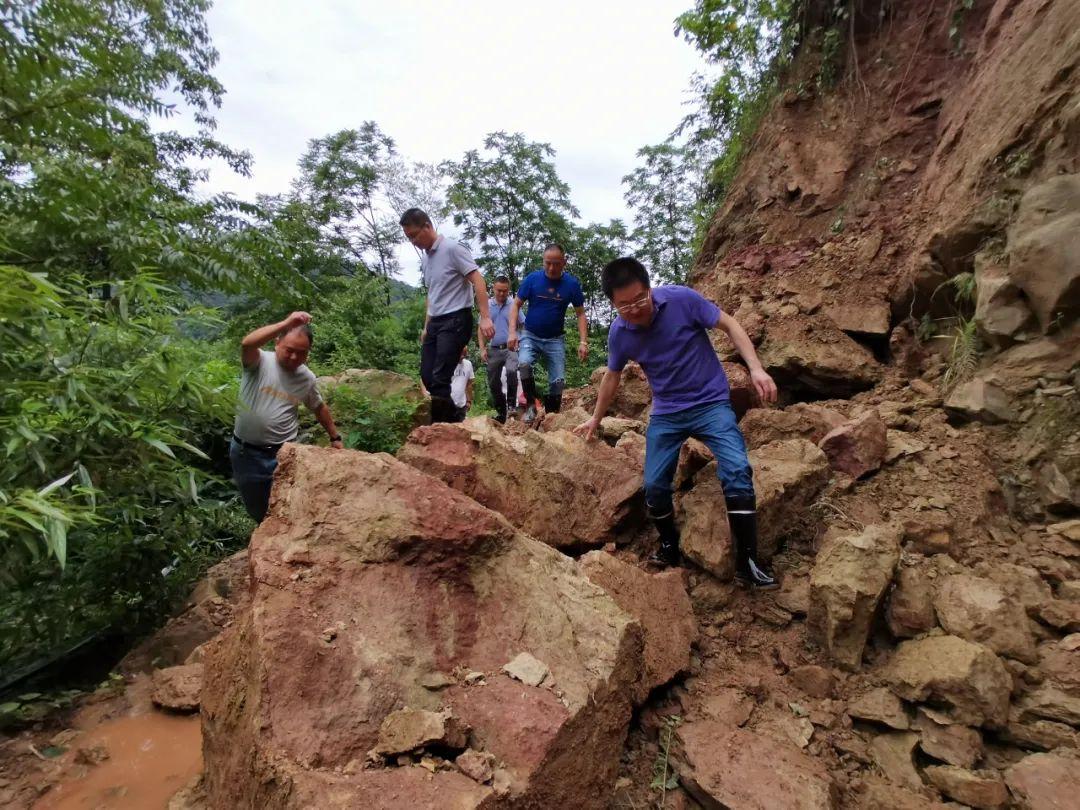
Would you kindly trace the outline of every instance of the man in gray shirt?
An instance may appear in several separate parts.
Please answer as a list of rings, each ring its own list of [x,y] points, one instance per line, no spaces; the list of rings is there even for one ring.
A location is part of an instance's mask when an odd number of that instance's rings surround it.
[[[421,335],[421,381],[431,397],[431,423],[456,421],[458,411],[451,398],[451,379],[472,332],[474,296],[481,315],[479,329],[481,335],[490,341],[495,331],[491,320],[485,281],[468,248],[438,234],[429,216],[419,208],[410,208],[401,216],[400,223],[408,241],[421,251],[421,264],[427,295],[425,327]]]
[[[315,376],[305,364],[312,343],[311,316],[305,312],[295,312],[283,321],[261,327],[244,337],[241,344],[242,374],[238,408],[230,450],[234,479],[249,515],[258,522],[266,515],[277,453],[283,443],[295,440],[299,430],[298,405],[303,403],[311,410],[329,435],[332,447],[339,449],[343,446],[329,409],[317,390]],[[275,337],[274,351],[265,351],[260,348]]]

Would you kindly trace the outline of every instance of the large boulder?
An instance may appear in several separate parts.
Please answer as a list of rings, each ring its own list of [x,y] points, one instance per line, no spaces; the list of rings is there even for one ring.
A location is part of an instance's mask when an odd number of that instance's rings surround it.
[[[472,749],[492,754],[501,764],[498,784],[520,806],[604,808],[613,786],[642,660],[640,627],[601,590],[579,574],[574,561],[516,531],[504,518],[438,481],[390,457],[288,444],[281,451],[268,515],[251,539],[251,604],[208,653],[202,699],[205,777],[211,807],[341,808],[354,807],[466,808],[493,806],[495,787],[478,783],[448,766],[430,771],[402,757],[384,758],[384,768],[365,768],[368,756],[381,757],[399,721],[386,719],[401,709],[439,714],[446,734],[429,756],[453,756],[466,727]],[[543,683],[534,687],[515,680],[502,669],[525,652],[547,668]]]
[[[788,439],[801,438],[816,444],[827,434],[847,421],[839,412],[824,406],[811,403],[798,403],[782,409],[755,408],[747,412],[739,424],[748,448],[752,450],[772,442]]]
[[[832,430],[819,441],[819,446],[825,453],[833,469],[846,474],[852,478],[857,479],[877,470],[885,459],[887,448],[887,432],[885,424],[875,409],[870,409],[858,417]]]
[[[1068,810],[1077,806],[1080,795],[1080,760],[1054,754],[1040,754],[1029,755],[1010,767],[1005,773],[1005,779],[1018,807],[1024,810]]]
[[[900,555],[900,533],[894,526],[872,525],[857,533],[831,533],[818,553],[810,579],[810,604],[807,629],[832,660],[842,667],[852,670],[859,668],[864,648],[883,597],[892,580]]]
[[[332,406],[342,394],[336,390],[341,387],[372,402],[384,402],[388,400],[397,399],[409,408],[413,427],[428,424],[430,420],[430,399],[424,393],[418,382],[409,376],[390,371],[374,369],[347,369],[336,375],[319,377],[317,383]]]
[[[530,430],[516,436],[502,430],[493,420],[477,418],[462,423],[425,426],[414,431],[399,451],[397,458],[443,481],[487,507],[504,515],[512,524],[537,539],[562,550],[600,545],[614,540],[619,531],[643,518],[640,475],[624,454],[600,442],[588,442],[566,431],[543,433]]]
[[[1016,219],[1009,231],[1008,245],[1010,278],[1024,293],[1044,333],[1059,319],[1065,321],[1080,315],[1080,174],[1056,176],[1028,189],[1021,199]]]
[[[758,550],[764,560],[771,559],[783,537],[800,533],[807,527],[809,508],[828,482],[829,474],[828,462],[823,452],[808,441],[797,439],[766,445],[749,453],[757,499],[759,536]],[[734,572],[733,552],[722,486],[716,476],[716,462],[712,462],[698,472],[691,490],[680,499],[682,551],[691,560],[717,577],[730,580]]]
[[[776,380],[783,392],[843,397],[872,387],[882,378],[882,369],[872,353],[826,319],[816,319],[803,315],[773,317],[766,325],[765,338],[757,352],[766,369]]]
[[[900,644],[882,674],[890,687],[899,697],[916,702],[928,701],[942,708],[942,713],[954,722],[975,726],[1003,727],[1007,721],[1012,680],[1001,660],[986,647],[951,635],[941,635],[906,641]]]
[[[643,703],[653,689],[666,683],[689,668],[691,647],[698,638],[697,622],[683,580],[683,572],[674,569],[652,574],[602,551],[593,551],[582,556],[578,561],[579,569],[590,581],[604,590],[618,606],[639,622],[644,633],[644,663],[634,697],[636,703]]]
[[[992,580],[967,574],[954,574],[944,578],[937,587],[934,599],[934,607],[939,621],[947,632],[965,639],[983,644],[998,654],[1032,664],[1037,662],[1035,642],[1023,604],[1007,597],[1004,590]]]
[[[982,251],[974,257],[974,275],[976,286],[976,304],[974,318],[981,335],[991,344],[1000,347],[1009,345],[1017,334],[1033,320],[1033,315],[1022,291],[1009,274],[1007,265],[995,260]]]
[[[738,808],[742,810],[828,810],[836,806],[836,788],[823,761],[809,756],[795,746],[748,730],[727,726],[718,721],[707,720],[687,723],[676,731],[680,748],[677,766],[681,783],[699,804],[707,808]]]

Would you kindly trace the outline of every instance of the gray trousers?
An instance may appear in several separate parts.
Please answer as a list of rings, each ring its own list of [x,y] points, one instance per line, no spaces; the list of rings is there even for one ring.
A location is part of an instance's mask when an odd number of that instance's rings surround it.
[[[503,348],[489,347],[486,367],[488,383],[492,401],[498,413],[506,413],[508,401],[511,408],[515,407],[517,399],[517,386],[518,352]],[[504,366],[507,374],[506,394],[503,393],[501,376]]]

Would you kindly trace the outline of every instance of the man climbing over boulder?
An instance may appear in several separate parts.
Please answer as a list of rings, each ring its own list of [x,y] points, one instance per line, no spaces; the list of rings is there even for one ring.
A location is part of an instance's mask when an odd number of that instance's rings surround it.
[[[660,535],[660,549],[653,560],[667,566],[679,564],[679,535],[673,512],[673,480],[682,444],[691,436],[708,445],[717,461],[717,473],[723,487],[736,560],[736,578],[754,588],[776,588],[775,578],[758,562],[756,506],[752,473],[743,438],[730,403],[728,381],[706,331],[717,328],[726,332],[748,366],[753,385],[762,402],[776,401],[777,386],[764,370],[748,336],[736,320],[692,289],[674,285],[651,288],[647,269],[633,257],[615,259],[602,269],[602,288],[618,313],[609,330],[607,370],[601,383],[593,416],[573,430],[579,435],[591,440],[619,388],[622,370],[631,359],[642,367],[652,391],[652,410],[646,433],[644,484],[647,509]]]
[[[437,233],[429,216],[420,208],[410,208],[400,217],[400,224],[408,241],[421,251],[421,265],[427,296],[425,325],[421,335],[421,379],[431,398],[431,423],[456,421],[457,409],[451,397],[451,378],[472,333],[474,296],[480,312],[479,332],[486,339],[491,340],[495,332],[490,316],[485,281],[468,248]]]
[[[305,312],[293,312],[285,320],[258,328],[241,340],[242,373],[238,407],[230,449],[230,457],[235,481],[248,514],[260,523],[267,511],[273,473],[277,465],[277,453],[283,443],[295,440],[299,430],[298,405],[304,403],[326,431],[334,448],[340,449],[343,445],[330,411],[317,390],[315,374],[305,365],[312,343],[311,316]],[[261,347],[275,338],[274,351],[264,351]]]
[[[576,310],[579,336],[578,357],[583,363],[587,356],[587,325],[582,288],[577,279],[564,271],[567,260],[563,246],[551,242],[543,252],[543,268],[527,275],[514,298],[509,320],[508,348],[519,351],[519,370],[527,402],[523,422],[531,423],[535,420],[537,395],[532,365],[541,357],[549,377],[548,393],[544,405],[546,412],[560,411],[565,377],[564,319],[567,308],[572,304]],[[517,333],[517,314],[527,302],[528,307],[520,340]]]
[[[494,301],[489,304],[495,332],[490,345],[486,345],[482,330],[478,329],[477,335],[481,361],[485,363],[491,399],[496,409],[496,420],[505,424],[508,409],[513,410],[516,402],[519,356],[518,351],[510,349],[507,344],[509,336],[509,317],[514,307],[510,299],[510,281],[504,274],[495,278],[492,287]],[[525,320],[519,310],[516,326],[520,327]]]

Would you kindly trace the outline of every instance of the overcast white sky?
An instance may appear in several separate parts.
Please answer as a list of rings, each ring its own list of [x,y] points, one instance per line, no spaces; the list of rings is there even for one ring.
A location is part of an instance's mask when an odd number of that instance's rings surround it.
[[[297,161],[310,139],[374,119],[407,159],[433,162],[459,158],[492,130],[521,131],[529,140],[548,142],[557,150],[557,171],[571,186],[572,198],[586,221],[631,220],[622,198],[621,178],[634,168],[637,148],[664,140],[685,113],[689,77],[702,63],[693,48],[673,35],[673,19],[692,5],[692,0],[646,0],[636,3],[590,0],[511,3],[504,0],[469,0],[455,4],[422,0],[387,2],[332,0],[217,0],[209,16],[210,31],[221,56],[215,72],[228,91],[218,117],[220,138],[232,146],[250,150],[256,162],[250,180],[217,169],[209,186],[245,197],[288,190]],[[404,280],[415,283],[415,260],[404,262]]]

